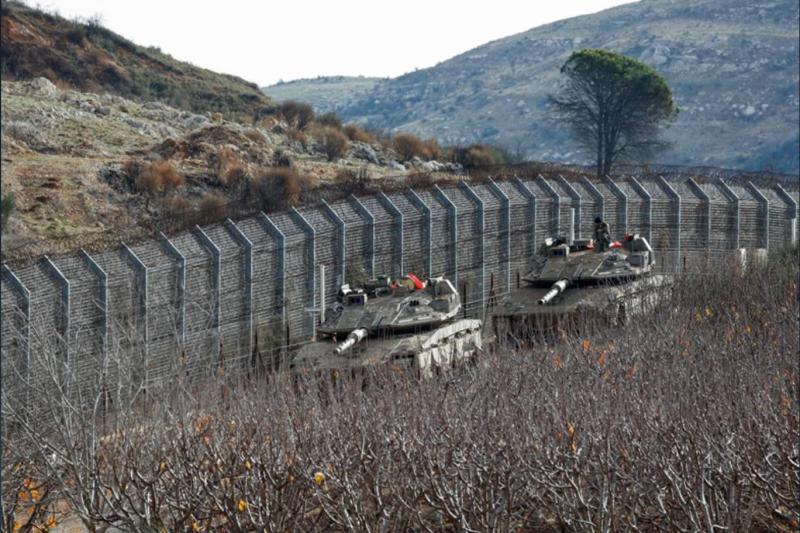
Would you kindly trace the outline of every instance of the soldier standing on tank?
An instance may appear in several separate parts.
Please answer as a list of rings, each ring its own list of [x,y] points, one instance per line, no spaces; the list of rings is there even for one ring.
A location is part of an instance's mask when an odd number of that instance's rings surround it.
[[[608,224],[599,217],[596,217],[594,221],[594,238],[599,247],[599,252],[604,252],[608,250],[611,242],[610,229]]]

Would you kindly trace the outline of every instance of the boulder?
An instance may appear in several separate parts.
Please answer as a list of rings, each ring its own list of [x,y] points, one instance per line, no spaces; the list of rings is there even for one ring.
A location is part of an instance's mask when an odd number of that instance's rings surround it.
[[[360,159],[365,160],[374,164],[379,164],[379,160],[377,155],[373,147],[367,143],[359,142],[354,142],[352,145],[352,153],[353,157]]]
[[[422,159],[417,156],[413,156],[409,161],[409,164],[413,167],[421,167],[424,163]]]
[[[392,160],[386,163],[386,166],[390,169],[395,170],[402,171],[406,170],[406,167],[402,164],[396,161]]]
[[[194,130],[208,125],[211,123],[207,117],[200,115],[192,115],[182,121],[184,125],[187,129]]]
[[[446,165],[437,161],[429,161],[421,164],[420,167],[423,170],[427,172],[434,172],[446,170]]]
[[[36,77],[31,82],[31,87],[42,95],[50,97],[55,97],[59,91],[57,87],[48,79],[44,77]]]

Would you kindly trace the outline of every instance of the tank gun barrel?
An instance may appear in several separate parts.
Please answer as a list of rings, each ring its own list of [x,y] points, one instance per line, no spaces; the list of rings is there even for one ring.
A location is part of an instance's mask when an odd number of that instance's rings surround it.
[[[347,350],[367,337],[368,331],[364,328],[359,328],[354,330],[349,334],[347,338],[334,349],[335,354],[340,355]]]
[[[551,301],[565,290],[569,284],[569,281],[566,279],[562,279],[557,281],[552,285],[550,289],[543,297],[538,300],[538,305],[545,305]]]

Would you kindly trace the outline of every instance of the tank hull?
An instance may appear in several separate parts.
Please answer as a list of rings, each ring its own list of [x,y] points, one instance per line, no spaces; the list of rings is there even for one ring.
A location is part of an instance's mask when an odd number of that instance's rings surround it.
[[[630,320],[649,312],[662,298],[669,285],[667,276],[651,275],[623,283],[609,284],[589,284],[570,287],[548,304],[540,305],[537,301],[550,290],[546,287],[523,287],[508,293],[491,312],[486,325],[492,335],[500,340],[505,338],[517,341],[524,341],[561,332],[587,332],[593,328],[622,326]]]
[[[376,335],[368,338],[342,354],[335,354],[336,343],[330,340],[310,343],[302,347],[290,362],[293,372],[300,373],[334,370],[346,371],[378,365],[391,365],[396,368],[412,370],[422,377],[427,378],[473,358],[482,348],[482,324],[480,320],[464,319],[455,321],[432,330],[398,334],[394,332],[389,336]]]

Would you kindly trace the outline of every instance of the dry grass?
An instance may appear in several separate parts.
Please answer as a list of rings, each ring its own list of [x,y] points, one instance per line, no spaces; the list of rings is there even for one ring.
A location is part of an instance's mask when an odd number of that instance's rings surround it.
[[[244,130],[243,134],[246,138],[255,143],[260,145],[264,145],[268,144],[266,137],[258,130],[254,128],[249,128]]]

